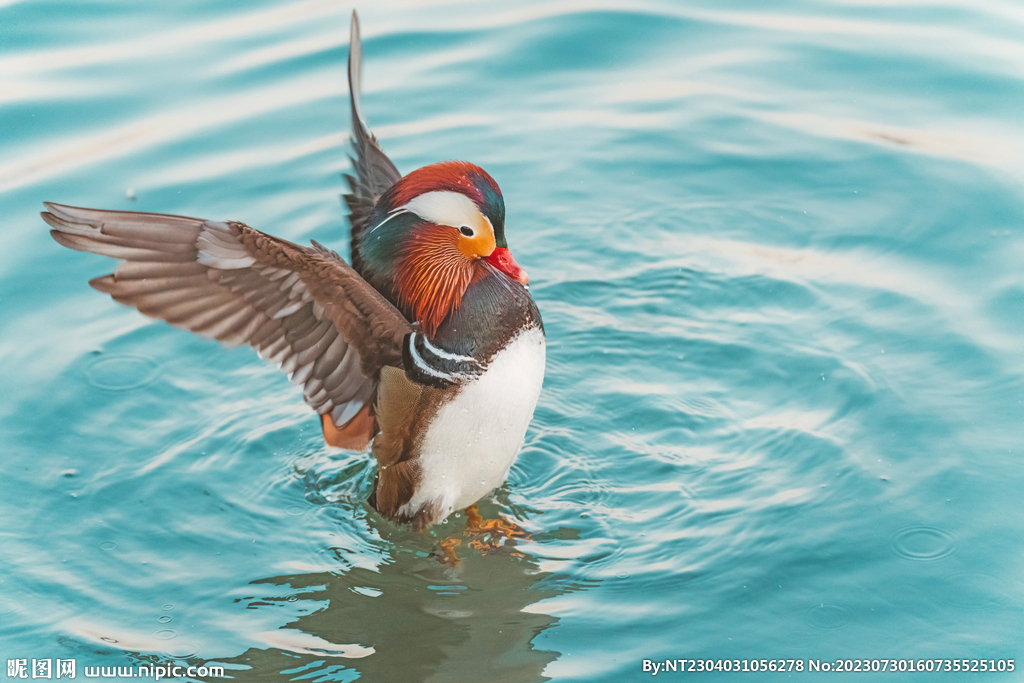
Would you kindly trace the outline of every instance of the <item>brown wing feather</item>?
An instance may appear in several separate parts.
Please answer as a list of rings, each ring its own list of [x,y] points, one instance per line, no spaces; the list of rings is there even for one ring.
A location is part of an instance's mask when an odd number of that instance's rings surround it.
[[[353,131],[352,139],[355,155],[352,159],[355,175],[344,175],[351,191],[343,196],[350,212],[352,263],[356,271],[362,274],[363,268],[357,249],[363,232],[368,226],[368,219],[377,200],[384,192],[400,179],[401,175],[393,163],[381,149],[376,139],[369,130],[362,115],[361,100],[362,52],[358,16],[353,10],[349,49],[348,74]]]
[[[376,377],[383,366],[401,365],[401,339],[412,329],[401,313],[335,254],[321,247],[305,248],[237,223],[218,222],[171,215],[93,210],[47,203],[42,218],[51,226],[53,239],[70,248],[122,259],[114,273],[91,280],[90,285],[145,314],[232,346],[247,344],[288,373],[292,381],[303,386],[303,397],[313,409],[343,428],[374,402]]]

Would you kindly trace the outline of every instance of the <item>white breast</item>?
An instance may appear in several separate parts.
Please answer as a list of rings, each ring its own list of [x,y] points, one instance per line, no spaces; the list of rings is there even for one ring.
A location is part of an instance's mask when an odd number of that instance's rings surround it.
[[[454,510],[468,507],[502,484],[521,447],[540,393],[544,373],[546,349],[544,335],[540,329],[532,328],[522,332],[494,356],[483,375],[465,385],[453,400],[441,407],[424,436],[420,450],[421,480],[412,498],[399,512],[410,517],[425,506],[429,506],[438,514],[430,523],[442,520]]]

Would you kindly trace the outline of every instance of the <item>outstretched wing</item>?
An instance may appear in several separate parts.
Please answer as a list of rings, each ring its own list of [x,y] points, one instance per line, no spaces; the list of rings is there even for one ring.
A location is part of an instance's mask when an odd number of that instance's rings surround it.
[[[402,177],[393,163],[380,148],[376,139],[370,132],[362,116],[361,97],[362,53],[358,15],[353,11],[350,36],[348,74],[353,130],[352,138],[355,155],[352,159],[355,175],[345,175],[350,191],[344,198],[348,207],[351,229],[352,264],[356,271],[362,273],[362,265],[357,248],[367,224],[371,212],[378,198],[389,188]]]
[[[391,365],[402,367],[402,338],[413,329],[401,313],[335,254],[318,245],[309,249],[263,233],[240,223],[211,221],[171,215],[86,209],[45,203],[49,211],[41,213],[56,241],[67,247],[123,260],[112,274],[90,280],[90,285],[145,314],[231,346],[248,344],[287,373],[293,383],[302,385],[304,398],[312,408],[339,428],[370,409],[380,368]]]

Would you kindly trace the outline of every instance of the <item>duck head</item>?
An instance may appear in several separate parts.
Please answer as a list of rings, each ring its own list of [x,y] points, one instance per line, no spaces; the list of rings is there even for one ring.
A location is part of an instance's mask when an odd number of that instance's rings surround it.
[[[525,286],[528,282],[527,274],[515,261],[508,249],[504,233],[505,205],[497,183],[482,169],[468,162],[448,161],[427,166],[409,173],[388,189],[377,201],[357,247],[369,279],[380,291],[390,292],[397,306],[412,320],[420,323],[427,334],[432,335],[450,312],[458,307],[472,279],[497,271]]]

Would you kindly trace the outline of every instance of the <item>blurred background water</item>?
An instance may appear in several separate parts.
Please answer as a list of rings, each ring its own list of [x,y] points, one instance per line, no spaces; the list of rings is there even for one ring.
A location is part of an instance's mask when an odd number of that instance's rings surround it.
[[[642,659],[1016,658],[1023,668],[1024,442],[1024,4],[1006,0],[633,1],[487,2],[376,1],[363,6],[366,116],[400,170],[450,158],[473,160],[497,178],[507,200],[509,246],[529,274],[550,338],[545,389],[521,457],[484,511],[509,515],[533,537],[492,556],[463,550],[461,566],[448,568],[429,556],[442,538],[462,531],[461,517],[423,536],[383,521],[365,504],[374,471],[369,455],[327,448],[297,389],[249,350],[228,351],[119,306],[85,285],[114,264],[57,247],[38,216],[42,201],[239,220],[294,241],[316,240],[348,253],[341,194],[349,121],[344,68],[351,6],[331,0],[135,3],[119,0],[0,0],[0,377],[0,648],[6,658],[76,658],[79,668],[156,662],[219,663],[240,681],[616,681],[640,679]],[[1021,680],[1014,674],[946,674],[943,680]],[[760,680],[762,675],[715,674],[725,680]]]

